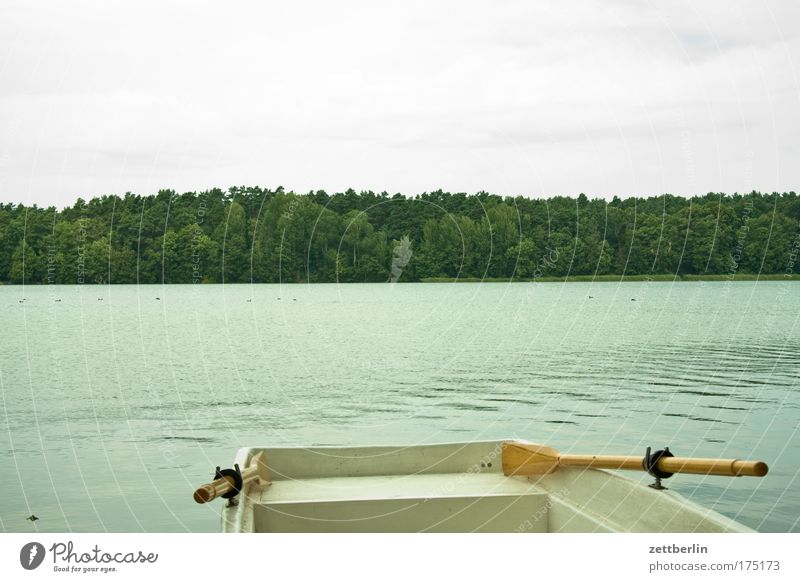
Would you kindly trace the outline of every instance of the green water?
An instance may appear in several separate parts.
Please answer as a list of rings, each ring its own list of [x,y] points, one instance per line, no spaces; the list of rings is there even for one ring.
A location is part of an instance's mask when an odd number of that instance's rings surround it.
[[[229,466],[238,447],[251,445],[404,444],[515,437],[549,444],[563,451],[632,454],[667,445],[679,455],[758,458],[771,464],[766,479],[677,475],[668,482],[673,490],[761,531],[800,531],[800,439],[798,435],[800,416],[800,282],[606,283],[330,285],[80,286],[0,287],[0,389],[0,466],[4,494],[0,498],[0,529],[12,531],[218,531],[220,503],[196,506],[190,494],[218,465]]]

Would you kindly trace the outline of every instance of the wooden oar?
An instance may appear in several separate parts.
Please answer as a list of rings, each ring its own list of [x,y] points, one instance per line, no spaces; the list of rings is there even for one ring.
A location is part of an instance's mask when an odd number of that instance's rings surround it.
[[[224,495],[234,490],[235,484],[235,478],[228,476],[224,476],[216,480],[200,487],[194,493],[194,500],[199,504],[205,503]],[[271,481],[271,476],[263,452],[252,457],[248,466],[242,473],[242,489],[249,483],[256,481],[260,484],[269,484]]]
[[[552,473],[560,466],[573,466],[612,469],[645,470],[643,456],[610,456],[561,454],[554,448],[542,445],[517,442],[504,442],[502,446],[502,462],[504,475],[531,475]],[[767,464],[760,461],[751,461],[701,458],[661,457],[656,463],[657,469],[664,473],[683,473],[731,476],[765,476],[769,470]]]

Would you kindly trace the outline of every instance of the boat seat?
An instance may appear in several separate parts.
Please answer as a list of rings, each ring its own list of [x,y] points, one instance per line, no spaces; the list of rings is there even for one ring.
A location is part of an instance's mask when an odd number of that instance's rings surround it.
[[[253,524],[258,532],[378,532],[383,531],[406,532],[502,532],[523,531],[548,532],[549,495],[523,479],[507,478],[497,473],[470,475],[445,473],[441,474],[374,476],[352,478],[321,478],[297,480],[280,480],[250,493],[253,498]]]

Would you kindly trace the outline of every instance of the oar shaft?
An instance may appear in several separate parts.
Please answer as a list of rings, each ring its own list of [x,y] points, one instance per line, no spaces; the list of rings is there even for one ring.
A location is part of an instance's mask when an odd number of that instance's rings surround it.
[[[766,463],[759,461],[750,461],[734,459],[722,459],[688,458],[674,457],[670,458],[663,458],[658,461],[658,467],[662,470],[669,472],[732,476],[763,476],[767,474],[768,470]]]
[[[223,477],[200,487],[194,492],[194,500],[198,503],[206,503],[229,492],[232,488],[234,484],[233,478],[229,477]]]
[[[221,478],[200,487],[194,492],[194,500],[198,503],[206,503],[215,499],[227,493],[233,489],[235,480],[231,477],[221,477]],[[242,481],[244,485],[259,477],[259,468],[254,465],[249,467],[242,472]]]
[[[558,456],[558,463],[561,465],[589,467],[605,469],[618,469],[639,470],[643,470],[642,457],[627,456],[619,455],[586,455],[562,454]]]
[[[730,459],[687,458],[677,457],[662,457],[657,464],[658,469],[664,472],[730,476],[765,476],[769,469],[765,463],[758,461],[749,461]],[[643,458],[639,456],[611,456],[589,455],[573,455],[563,454],[558,456],[559,464],[564,465],[611,469],[643,470]]]

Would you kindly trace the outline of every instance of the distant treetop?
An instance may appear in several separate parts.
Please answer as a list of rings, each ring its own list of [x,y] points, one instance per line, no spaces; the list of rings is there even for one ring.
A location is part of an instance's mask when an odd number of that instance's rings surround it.
[[[147,197],[130,193],[81,200],[64,210],[0,203],[0,283],[41,283],[358,282],[412,281],[437,277],[531,279],[572,275],[713,275],[797,273],[800,269],[800,200],[795,193],[710,194],[688,198],[667,194],[646,198],[606,199],[558,196],[544,199],[435,191],[409,197],[399,194],[347,191],[330,195],[322,190],[302,194],[256,187],[237,187],[179,194],[169,189]]]

